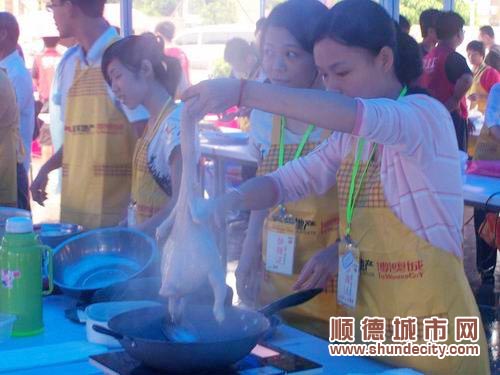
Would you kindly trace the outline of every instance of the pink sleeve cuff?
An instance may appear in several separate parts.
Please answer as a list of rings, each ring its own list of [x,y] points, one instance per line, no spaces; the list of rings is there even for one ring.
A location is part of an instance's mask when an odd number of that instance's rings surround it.
[[[356,99],[356,112],[355,125],[352,132],[353,135],[358,136],[361,130],[363,117],[364,113],[364,105],[361,99],[357,98]]]

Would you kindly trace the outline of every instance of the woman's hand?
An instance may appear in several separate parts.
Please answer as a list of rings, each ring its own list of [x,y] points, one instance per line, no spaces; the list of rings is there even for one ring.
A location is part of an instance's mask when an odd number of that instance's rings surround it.
[[[336,243],[324,249],[317,252],[304,266],[297,281],[292,288],[295,290],[303,290],[317,288],[325,288],[329,279],[338,272],[338,241]]]
[[[243,244],[242,252],[239,261],[235,274],[236,278],[236,286],[239,298],[249,307],[256,307],[264,274],[264,265],[262,261],[262,232],[265,219],[269,210],[251,211],[246,235]]]
[[[36,202],[42,206],[44,206],[44,202],[47,198],[46,188],[48,181],[48,173],[45,172],[43,168],[42,168],[31,185],[30,190],[32,195],[32,199]]]
[[[239,80],[227,78],[223,78],[203,81],[196,85],[190,87],[184,91],[182,98],[191,117],[201,118],[208,113],[222,113],[229,108],[237,105],[240,95],[241,84]]]
[[[253,249],[246,249],[249,251],[244,251],[238,263],[238,266],[235,272],[236,280],[236,287],[239,298],[243,302],[249,307],[256,307],[258,298],[260,292],[260,288],[263,276],[263,272],[264,268],[261,259],[260,243],[256,243]]]

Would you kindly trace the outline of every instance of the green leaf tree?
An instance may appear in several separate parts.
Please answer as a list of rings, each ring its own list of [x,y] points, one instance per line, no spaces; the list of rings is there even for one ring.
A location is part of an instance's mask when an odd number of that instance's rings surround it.
[[[427,9],[432,8],[438,9],[442,9],[443,5],[443,0],[401,0],[400,5],[400,13],[409,19],[410,24],[419,24],[419,17],[422,12]],[[455,6],[455,11],[461,15],[464,19],[466,24],[470,23],[469,22],[470,16],[470,5],[468,0],[457,0]]]
[[[174,12],[176,8],[181,2],[181,0],[134,0],[133,4],[134,8],[138,9],[146,14],[153,16],[170,16]],[[109,2],[119,2],[119,0],[113,0]]]
[[[237,4],[235,0],[205,0],[205,6],[201,10],[200,14],[204,24],[216,24],[235,23],[237,20]]]

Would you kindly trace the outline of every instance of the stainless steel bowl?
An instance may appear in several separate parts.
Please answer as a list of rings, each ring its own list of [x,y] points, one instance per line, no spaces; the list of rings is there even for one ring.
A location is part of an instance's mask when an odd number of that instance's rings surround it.
[[[31,212],[26,210],[10,207],[6,207],[0,206],[0,238],[3,237],[5,230],[6,220],[11,217],[27,217],[31,218]]]
[[[74,236],[83,232],[83,227],[79,225],[75,224],[61,223],[42,223],[34,226],[35,230],[43,244],[55,248],[60,244],[66,240]]]
[[[119,282],[123,282],[144,274],[158,258],[158,251],[155,241],[143,233],[136,230],[125,228],[107,228],[94,230],[77,235],[65,241],[55,248],[53,257],[54,271],[54,284],[60,288],[64,293],[77,298],[86,298],[91,296],[96,290],[111,286]]]

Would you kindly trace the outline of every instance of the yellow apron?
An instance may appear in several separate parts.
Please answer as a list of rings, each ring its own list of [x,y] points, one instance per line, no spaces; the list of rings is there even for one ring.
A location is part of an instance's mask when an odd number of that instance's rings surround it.
[[[23,161],[18,159],[18,149],[22,149],[22,143],[19,134],[19,117],[17,108],[13,107],[11,108],[6,108],[2,121],[8,121],[10,126],[4,126],[2,130],[2,135],[0,139],[0,206],[17,207],[17,163]],[[2,76],[1,79],[8,83],[8,77],[1,71]],[[9,87],[12,94],[12,103],[16,102],[14,91]],[[8,87],[3,87],[4,91]]]
[[[338,238],[338,222],[337,191],[335,187],[321,196],[312,196],[297,202],[287,203],[285,207],[287,212],[293,215],[297,222],[305,225],[297,225],[294,258],[293,274],[289,276],[266,271],[261,289],[260,302],[264,304],[289,294],[293,292],[292,286],[296,281],[303,267],[309,259],[319,251],[334,243]],[[340,314],[339,307],[336,302],[336,277],[329,281],[326,290],[310,301],[294,308],[288,309],[281,315],[289,323],[311,333],[326,337],[328,333],[329,317]],[[268,155],[263,161],[257,172],[257,176],[270,173],[278,169],[280,129],[280,117],[274,115],[271,145]],[[285,145],[284,161],[287,162],[293,159],[297,146],[293,144]],[[263,259],[266,260],[266,227],[276,208],[268,217],[264,223],[263,240]],[[316,147],[318,143],[307,142],[301,155],[306,155]],[[328,137],[329,132],[325,131],[322,138]]]
[[[380,178],[380,160],[376,155],[367,172],[358,197],[351,228],[351,237],[358,246],[361,257],[360,276],[356,310],[350,312],[356,319],[356,341],[360,340],[359,322],[364,317],[384,317],[388,321],[387,326],[392,328],[390,322],[395,316],[404,317],[417,317],[420,330],[424,318],[434,316],[449,319],[448,344],[454,343],[454,318],[459,316],[472,317],[480,317],[475,300],[465,275],[462,260],[447,252],[433,246],[407,228],[394,214],[388,206]],[[382,357],[376,358],[395,366],[410,367],[428,374],[489,374],[488,351],[483,328],[481,324],[479,342],[481,349],[481,357],[446,357],[442,359],[430,357]],[[346,223],[346,207],[354,159],[354,150],[342,163],[337,175],[337,180],[340,211],[340,233],[345,233]],[[387,343],[391,343],[391,335],[387,333]],[[359,170],[364,170],[366,164],[362,163]],[[420,338],[416,343],[424,343]]]
[[[142,137],[138,138],[133,158],[132,181],[132,200],[136,205],[136,223],[139,224],[147,220],[156,214],[161,208],[165,206],[170,198],[158,184],[151,173],[148,163],[148,147],[161,127],[163,122],[171,113],[175,109],[175,105],[172,101],[172,105],[168,104],[160,114],[154,125],[147,127]]]
[[[477,71],[474,72],[473,81],[472,85],[469,91],[469,94],[477,94],[480,96],[477,101],[473,102],[473,104],[476,104],[479,111],[484,114],[486,110],[488,93],[481,84],[481,78],[487,67],[487,65],[483,63],[478,67]]]
[[[500,142],[494,136],[489,128],[485,125],[483,125],[477,142],[473,160],[500,160]]]
[[[74,80],[69,92],[66,112],[63,160],[63,180],[61,202],[61,221],[80,224],[87,229],[117,225],[126,216],[130,195],[132,158],[136,139],[131,125],[109,96],[108,91],[100,66],[92,66],[82,70],[78,62]]]

